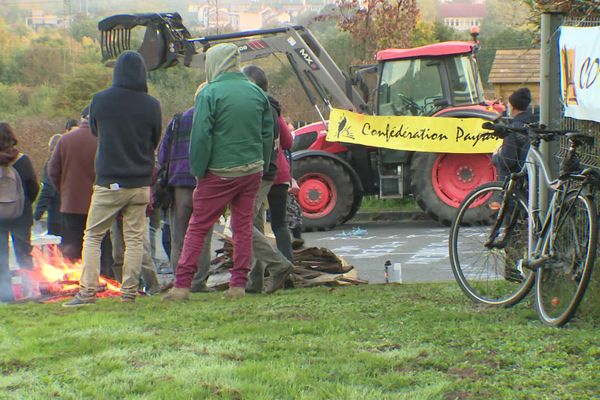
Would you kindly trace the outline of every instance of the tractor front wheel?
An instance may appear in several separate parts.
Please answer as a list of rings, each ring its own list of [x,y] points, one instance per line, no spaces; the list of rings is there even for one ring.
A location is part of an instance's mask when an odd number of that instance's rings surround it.
[[[411,191],[420,207],[434,219],[445,225],[450,225],[462,200],[474,189],[482,184],[495,180],[496,172],[489,154],[476,154],[414,153],[411,162]],[[469,223],[475,222],[479,217],[476,208],[481,204],[473,204],[474,212],[470,213],[474,221],[463,221]]]
[[[306,231],[330,229],[345,222],[352,212],[355,195],[355,189],[350,175],[343,165],[330,158],[318,156],[311,156],[294,161],[294,176],[299,186],[298,200],[303,212],[303,226]]]

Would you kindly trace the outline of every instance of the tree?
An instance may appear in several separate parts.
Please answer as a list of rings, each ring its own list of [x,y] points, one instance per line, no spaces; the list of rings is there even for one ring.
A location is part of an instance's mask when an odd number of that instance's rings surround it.
[[[71,73],[65,76],[62,84],[58,86],[58,91],[55,103],[56,110],[65,115],[78,115],[90,101],[93,94],[109,86],[111,82],[112,70],[99,64],[78,64]]]
[[[350,33],[362,49],[364,60],[372,60],[375,52],[384,48],[398,47],[402,48],[411,46],[411,35],[419,18],[419,11],[416,0],[338,0],[339,10],[338,23],[342,30]]]
[[[70,34],[73,39],[80,41],[85,37],[95,39],[99,38],[99,32],[97,26],[98,23],[97,20],[83,15],[79,15],[73,19],[70,30]]]

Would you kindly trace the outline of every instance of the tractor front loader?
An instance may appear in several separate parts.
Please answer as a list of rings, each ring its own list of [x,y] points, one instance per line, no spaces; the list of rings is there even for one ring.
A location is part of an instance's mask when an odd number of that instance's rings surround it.
[[[489,154],[453,154],[401,151],[326,141],[327,116],[332,107],[366,114],[459,117],[477,117],[495,121],[500,115],[484,98],[474,55],[478,47],[475,42],[448,42],[410,49],[389,49],[378,52],[375,64],[358,69],[352,78],[342,72],[311,32],[302,26],[290,26],[279,28],[238,32],[193,38],[177,13],[114,15],[99,22],[103,59],[108,65],[123,51],[133,49],[133,44],[140,40],[131,32],[140,25],[146,28],[138,50],[144,58],[149,70],[170,67],[182,62],[186,67],[203,68],[205,51],[218,43],[233,42],[239,46],[243,63],[277,53],[284,55],[309,100],[321,117],[321,121],[295,131],[293,174],[300,186],[299,201],[303,210],[305,230],[329,229],[352,218],[358,212],[363,195],[377,195],[384,198],[414,196],[420,206],[433,218],[448,225],[461,201],[474,187],[496,178],[496,173]],[[477,208],[470,211],[474,221],[479,218]]]

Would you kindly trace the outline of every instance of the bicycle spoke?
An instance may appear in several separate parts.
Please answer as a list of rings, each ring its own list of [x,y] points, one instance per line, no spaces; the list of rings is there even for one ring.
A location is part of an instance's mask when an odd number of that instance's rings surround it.
[[[565,199],[559,221],[554,230],[548,234],[547,242],[552,247],[545,251],[551,256],[541,267],[538,272],[536,292],[536,309],[542,321],[548,325],[557,326],[563,325],[570,320],[582,298],[590,276],[595,252],[595,238],[596,222],[595,210],[590,200],[586,196],[575,195]]]
[[[529,270],[523,274],[516,269],[520,258],[526,255],[527,231],[527,223],[523,232],[523,225],[513,224],[512,230],[507,236],[505,230],[509,222],[503,222],[496,224],[496,220],[499,209],[498,205],[502,200],[503,189],[499,182],[483,185],[468,196],[460,208],[451,230],[450,247],[450,256],[453,272],[460,287],[469,297],[475,301],[491,305],[512,305],[519,301],[528,291],[531,286],[533,279]],[[480,215],[479,223],[472,226],[462,226],[466,214],[472,211],[470,206],[475,203],[479,204],[487,202],[488,207],[478,207],[486,213]],[[521,211],[507,213],[505,219],[515,222],[515,218],[508,217],[520,212],[526,217],[527,213],[523,202],[511,201],[510,206],[514,207],[514,202]],[[501,229],[493,235],[496,239],[488,244],[495,224]],[[499,241],[506,237],[506,242],[503,248],[496,248]]]

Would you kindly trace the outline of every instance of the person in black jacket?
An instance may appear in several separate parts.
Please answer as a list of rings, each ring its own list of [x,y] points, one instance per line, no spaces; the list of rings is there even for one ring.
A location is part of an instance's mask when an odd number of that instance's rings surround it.
[[[161,111],[159,102],[147,93],[147,70],[142,56],[134,51],[126,51],[120,55],[115,64],[112,87],[94,95],[90,107],[89,123],[92,133],[98,137],[98,146],[95,162],[95,183],[84,236],[83,269],[80,281],[81,289],[74,299],[62,305],[68,307],[79,306],[94,303],[97,290],[100,271],[100,244],[118,214],[123,214],[123,231],[126,249],[124,254],[123,277],[121,289],[121,301],[134,301],[137,293],[142,261],[144,236],[147,229],[146,210],[150,197],[155,150],[160,140],[161,130]]]
[[[50,139],[48,144],[50,156],[44,167],[42,181],[42,187],[34,212],[34,220],[39,221],[45,212],[47,215],[47,231],[49,235],[62,236],[62,215],[60,211],[60,195],[48,175],[48,163],[58,142],[62,135],[60,134],[55,134]]]
[[[506,135],[503,140],[503,144],[493,156],[493,161],[498,173],[498,180],[502,180],[511,173],[520,171],[526,158],[529,148],[529,139],[525,136],[521,134],[512,132]],[[531,101],[531,93],[529,89],[524,87],[517,90],[510,95],[509,100],[509,108],[512,119],[509,126],[518,127],[522,127],[526,124],[535,122],[535,119],[529,108]]]
[[[12,165],[20,177],[25,198],[22,216],[8,220],[0,220],[0,302],[8,302],[14,300],[9,263],[9,256],[8,239],[10,234],[12,239],[14,252],[19,268],[32,270],[33,266],[31,254],[31,229],[33,222],[32,204],[38,195],[39,187],[35,172],[30,159],[16,148],[17,140],[13,130],[10,125],[4,122],[0,122],[0,166],[7,166]],[[27,282],[24,282],[25,295],[27,295]]]

